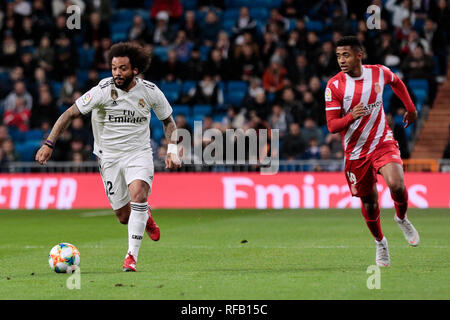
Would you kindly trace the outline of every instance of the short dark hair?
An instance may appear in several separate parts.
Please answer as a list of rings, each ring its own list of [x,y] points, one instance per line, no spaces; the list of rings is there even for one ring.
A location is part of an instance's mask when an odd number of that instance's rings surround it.
[[[110,49],[108,56],[109,63],[111,64],[114,57],[128,57],[132,68],[137,68],[140,73],[144,73],[148,68],[150,64],[151,59],[151,55],[150,51],[143,47],[137,44],[129,42],[120,42],[113,45]]]
[[[364,48],[362,44],[359,39],[355,36],[344,36],[336,42],[336,47],[345,46],[349,46],[353,49],[357,49],[363,51],[364,51]]]

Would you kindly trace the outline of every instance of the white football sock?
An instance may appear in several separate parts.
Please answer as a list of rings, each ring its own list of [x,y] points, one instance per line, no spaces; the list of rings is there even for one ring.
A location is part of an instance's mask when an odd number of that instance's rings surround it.
[[[132,254],[136,261],[137,262],[138,255],[142,239],[144,234],[147,221],[148,217],[147,208],[147,203],[139,203],[131,202],[131,211],[128,223],[128,237],[129,245],[128,252]]]

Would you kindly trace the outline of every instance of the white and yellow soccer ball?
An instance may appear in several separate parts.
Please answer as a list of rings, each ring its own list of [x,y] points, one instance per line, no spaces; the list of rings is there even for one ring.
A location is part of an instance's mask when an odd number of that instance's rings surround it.
[[[78,250],[74,245],[67,243],[59,243],[52,248],[49,254],[49,264],[52,270],[58,273],[72,273],[79,268],[80,260],[80,254]]]

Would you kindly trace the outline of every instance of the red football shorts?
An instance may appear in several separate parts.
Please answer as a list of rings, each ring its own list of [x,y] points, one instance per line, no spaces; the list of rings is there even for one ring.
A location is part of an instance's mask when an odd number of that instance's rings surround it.
[[[397,142],[389,141],[381,144],[370,154],[364,158],[356,160],[350,160],[346,159],[345,164],[345,172],[347,181],[351,192],[353,196],[361,197],[369,194],[373,189],[374,185],[377,181],[377,174],[380,168],[389,163],[398,163],[403,166]]]

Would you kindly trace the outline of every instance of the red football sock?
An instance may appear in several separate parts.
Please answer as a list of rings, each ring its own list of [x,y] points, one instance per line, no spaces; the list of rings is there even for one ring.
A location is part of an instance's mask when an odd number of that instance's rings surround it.
[[[362,214],[369,229],[373,236],[374,236],[375,240],[380,241],[382,240],[384,236],[382,232],[381,226],[380,215],[380,209],[377,203],[376,207],[369,211],[367,211],[363,204],[361,207]]]
[[[405,218],[408,206],[408,192],[406,188],[405,187],[403,194],[399,197],[391,193],[391,196],[394,201],[395,211],[396,209],[396,214],[398,218],[403,220]]]

